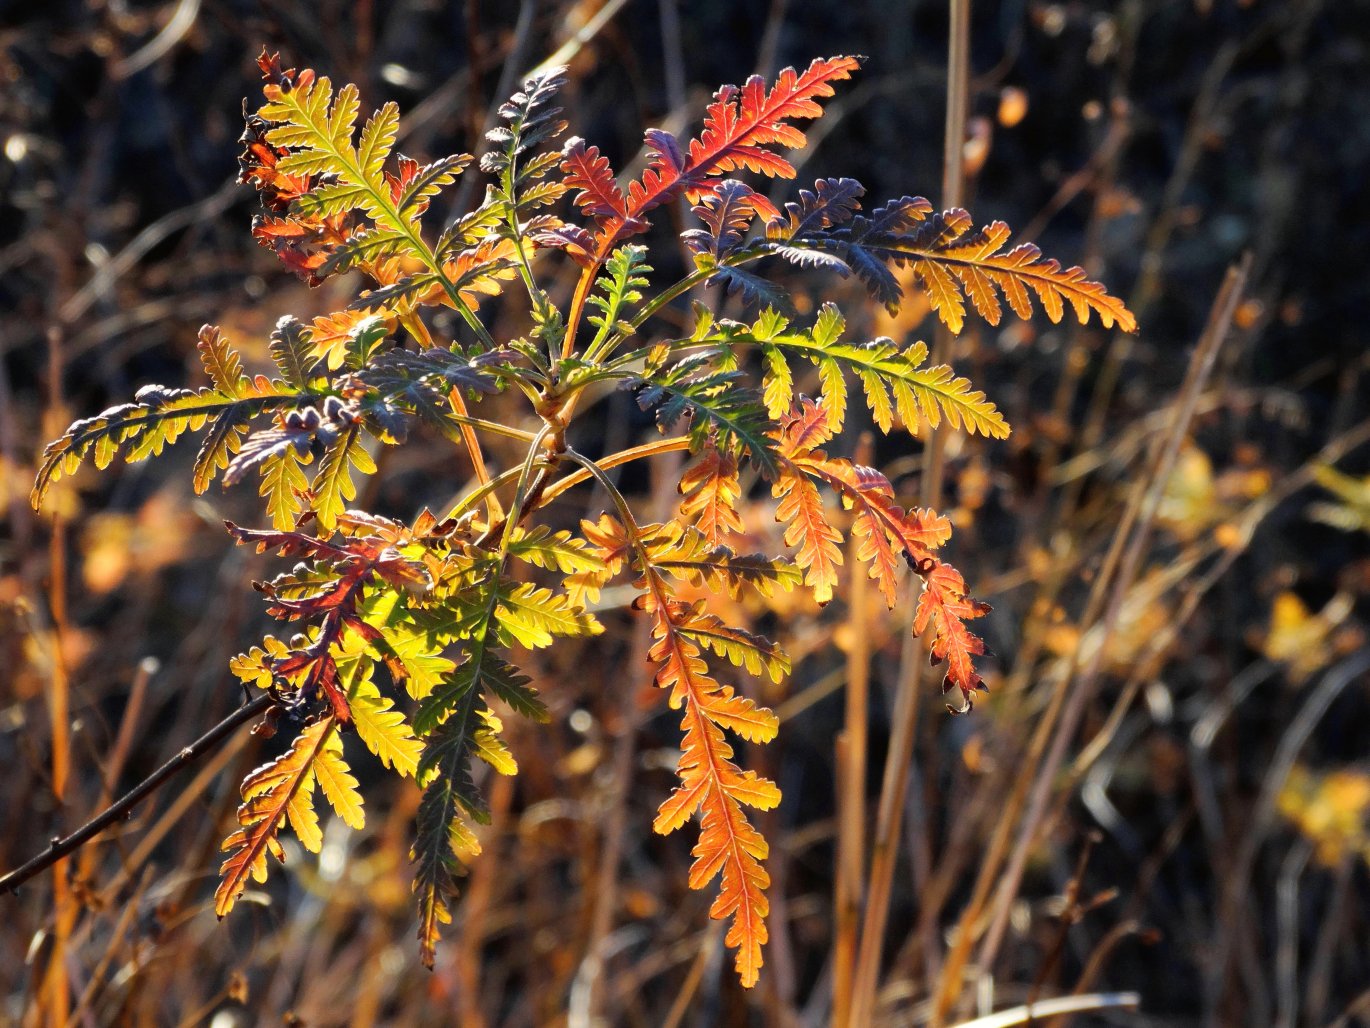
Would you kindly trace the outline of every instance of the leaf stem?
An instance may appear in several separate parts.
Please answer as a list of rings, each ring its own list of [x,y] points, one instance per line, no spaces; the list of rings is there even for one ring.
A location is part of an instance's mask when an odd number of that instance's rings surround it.
[[[599,469],[607,469],[625,464],[635,460],[671,452],[676,452],[689,449],[690,442],[688,438],[681,436],[657,441],[623,450],[594,462]],[[544,502],[554,499],[570,489],[589,480],[593,474],[587,469],[583,468],[547,487],[542,494]]]

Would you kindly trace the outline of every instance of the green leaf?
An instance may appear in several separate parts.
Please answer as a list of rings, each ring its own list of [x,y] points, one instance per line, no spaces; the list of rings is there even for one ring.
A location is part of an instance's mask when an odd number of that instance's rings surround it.
[[[502,730],[502,724],[498,717],[486,709],[478,708],[476,712],[481,722],[474,729],[471,736],[471,744],[474,753],[498,773],[507,776],[516,775],[518,770],[517,764],[508,748],[499,735]]]
[[[358,735],[370,751],[387,767],[407,776],[416,776],[424,747],[414,736],[402,713],[394,709],[394,702],[388,697],[382,696],[374,682],[367,678],[357,682],[350,700],[351,711]]]
[[[471,155],[459,154],[445,157],[419,168],[412,180],[408,182],[396,203],[397,210],[413,224],[420,213],[426,209],[427,201],[456,179],[471,161]]]
[[[786,331],[787,324],[772,311],[763,312],[749,331],[722,331],[715,336],[721,343],[760,345],[774,377],[776,365],[771,355],[777,349],[806,358],[819,367],[824,403],[833,432],[839,431],[846,411],[846,387],[842,380],[842,370],[853,371],[861,381],[874,419],[885,433],[892,427],[895,408],[911,433],[916,433],[922,417],[935,427],[944,416],[952,426],[995,438],[1006,438],[1010,427],[991,401],[946,366],[924,367],[928,348],[917,341],[901,352],[888,337],[857,345],[840,339],[846,324],[833,304],[824,304],[811,330]],[[889,402],[893,390],[895,405]]]
[[[399,107],[393,102],[387,102],[366,122],[361,134],[358,155],[360,168],[367,179],[374,180],[380,178],[386,160],[394,146],[399,125]]]
[[[765,478],[773,479],[778,471],[774,441],[769,434],[772,424],[762,400],[755,390],[741,385],[742,372],[734,370],[720,370],[715,365],[717,354],[705,353],[690,357],[644,378],[638,401],[643,409],[656,408],[656,419],[662,431],[669,431],[682,416],[690,415],[691,451],[698,452],[711,437],[725,452],[744,452]]]
[[[593,353],[620,325],[620,320],[629,306],[639,303],[642,298],[641,289],[647,288],[649,284],[646,274],[654,269],[646,263],[647,247],[638,245],[625,245],[613,251],[597,284],[597,291],[590,295],[588,302],[602,312],[598,315],[591,315],[589,319],[599,330],[587,352]],[[629,325],[624,334],[633,334]]]
[[[457,848],[479,849],[460,819],[462,810],[481,824],[490,819],[470,776],[471,736],[474,726],[475,698],[472,693],[462,708],[427,737],[419,778],[425,785],[416,818],[416,838],[410,854],[415,867],[413,888],[419,907],[422,960],[431,969],[441,925],[451,922],[448,900],[455,892],[455,878],[462,870]]]
[[[763,387],[763,397],[769,416],[774,420],[778,420],[790,411],[794,401],[794,386],[792,373],[782,351],[775,346],[763,345],[762,352],[764,364]]]
[[[564,530],[554,533],[546,525],[537,525],[529,529],[517,528],[507,550],[510,555],[539,567],[568,574],[587,572],[599,572],[604,570],[603,562],[585,541]]]
[[[603,627],[593,616],[572,602],[568,596],[528,583],[510,583],[506,581],[501,586],[495,623],[499,643],[506,646],[515,641],[529,649],[550,646],[555,636],[578,637],[601,634]]]

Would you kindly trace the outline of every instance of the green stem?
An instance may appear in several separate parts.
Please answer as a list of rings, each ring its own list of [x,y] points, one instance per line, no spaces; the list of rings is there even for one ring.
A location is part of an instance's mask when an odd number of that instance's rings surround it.
[[[591,348],[586,355],[587,362],[593,363],[607,357],[630,336],[636,334],[643,324],[674,299],[687,292],[707,279],[708,273],[700,271],[695,271],[668,287],[647,303],[629,323],[632,329],[631,333],[619,332],[613,333],[599,345]]]
[[[529,482],[532,476],[532,470],[538,459],[543,453],[543,445],[545,438],[555,430],[551,424],[545,426],[534,438],[520,470],[520,475],[510,513],[503,528],[500,545],[500,555],[503,556],[512,538],[512,533],[519,523],[531,511],[524,509],[529,493]]]
[[[603,487],[618,511],[642,560],[644,569],[649,567],[646,555],[641,549],[638,539],[640,533],[631,509],[625,498],[596,462],[580,454],[573,449],[568,448],[563,452],[567,458],[578,464]]]
[[[520,474],[521,467],[514,467],[508,469],[477,488],[461,499],[447,514],[447,518],[458,518],[468,511],[474,508],[486,495],[513,480]]]
[[[537,434],[508,426],[498,422],[467,415],[462,415],[455,412],[450,412],[446,416],[455,422],[505,437],[525,442],[531,442],[538,438]]]

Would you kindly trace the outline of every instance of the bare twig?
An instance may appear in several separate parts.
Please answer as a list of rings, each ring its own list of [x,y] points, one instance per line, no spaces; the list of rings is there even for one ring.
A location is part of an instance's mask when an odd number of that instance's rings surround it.
[[[886,758],[872,850],[869,881],[854,980],[849,1024],[869,1024],[873,1014],[899,841],[916,734],[920,694],[925,665],[921,647],[908,632],[902,654],[893,730]],[[949,61],[947,71],[947,107],[945,127],[943,197],[944,207],[958,206],[963,191],[965,126],[968,106],[970,39],[970,0],[952,0],[949,36]],[[921,501],[928,507],[940,506],[944,432],[933,432],[924,452]],[[951,336],[940,324],[934,360],[945,360]]]
[[[151,66],[168,53],[193,27],[199,12],[200,0],[179,0],[175,10],[169,20],[155,36],[130,56],[114,62],[110,69],[110,77],[115,80],[126,79]]]
[[[834,893],[836,935],[834,963],[834,1022],[843,1026],[852,1007],[852,989],[857,953],[866,830],[865,797],[868,736],[867,716],[869,681],[868,582],[867,572],[857,555],[858,542],[854,535],[849,543],[850,585],[848,618],[849,644],[846,666],[846,702],[845,725],[837,739],[838,823],[838,861]],[[861,438],[855,458],[858,463],[871,463],[873,443],[868,433]]]
[[[1141,1000],[1138,992],[1106,993],[1056,998],[1013,1008],[958,1024],[955,1028],[1011,1028],[1016,1025],[1031,1023],[1042,1017],[1109,1009],[1136,1009]]]
[[[1229,270],[1176,401],[1172,431],[1150,477],[1150,487],[1113,584],[1113,592],[1102,620],[1103,634],[1078,682],[1070,683],[1066,701],[1046,757],[1036,776],[1030,804],[998,891],[991,924],[980,953],[980,967],[990,967],[1006,927],[1010,900],[1016,893],[1030,847],[1038,832],[1057,772],[1098,680],[1108,639],[1118,621],[1129,582],[1133,580],[1149,545],[1151,528],[1200,395],[1232,323],[1233,315],[1244,291],[1250,260],[1249,255],[1240,265]]]
[[[14,893],[31,878],[78,849],[108,827],[127,816],[135,806],[181,770],[211,752],[238,728],[271,706],[276,700],[268,694],[264,694],[237,709],[194,742],[184,748],[147,778],[96,817],[65,838],[55,838],[47,849],[13,871],[0,878],[0,895]]]
[[[1275,1024],[1281,1028],[1293,1028],[1296,1022],[1300,981],[1298,975],[1299,925],[1299,882],[1314,851],[1314,843],[1302,837],[1291,848],[1281,866],[1277,887],[1277,907],[1278,939],[1276,959],[1276,992],[1278,1008]]]

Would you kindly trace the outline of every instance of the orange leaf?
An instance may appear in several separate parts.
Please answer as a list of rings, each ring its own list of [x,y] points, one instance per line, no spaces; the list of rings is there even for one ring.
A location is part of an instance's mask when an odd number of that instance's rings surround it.
[[[968,630],[965,621],[984,616],[991,609],[988,605],[967,596],[964,579],[956,569],[934,559],[926,572],[919,570],[924,579],[924,590],[916,608],[913,628],[914,634],[920,635],[931,625],[934,631],[931,653],[932,663],[947,660],[947,670],[943,685],[943,693],[949,692],[953,687],[960,688],[964,702],[961,708],[948,708],[956,713],[968,711],[973,704],[973,692],[986,689],[974,666],[972,657],[986,653],[983,641]]]
[[[621,222],[627,218],[626,198],[616,182],[608,158],[603,156],[596,146],[586,146],[585,141],[577,136],[566,141],[561,168],[565,175],[564,182],[567,188],[580,190],[573,201],[583,212],[604,224],[616,218]]]
[[[286,753],[249,774],[242,784],[243,803],[236,812],[241,827],[224,841],[222,849],[232,851],[221,867],[222,880],[215,894],[215,912],[221,918],[227,914],[245,889],[249,876],[261,883],[266,880],[268,851],[283,860],[283,854],[277,836],[289,815],[296,829],[309,828],[298,820],[302,813],[303,801],[296,798],[312,789],[314,760],[322,750],[335,726],[335,719],[330,716],[305,727]]]
[[[681,633],[699,609],[665,598],[660,579],[654,579],[648,605],[654,614],[652,660],[661,662],[656,684],[671,691],[671,707],[684,707],[682,753],[677,769],[682,783],[660,807],[653,828],[662,835],[681,827],[696,810],[701,812],[700,837],[692,852],[695,859],[689,875],[690,888],[701,889],[721,873],[720,891],[709,912],[714,919],[733,918],[725,943],[737,949],[736,967],[744,988],[755,985],[763,961],[761,949],[768,937],[764,919],[770,910],[764,891],[770,880],[761,863],[769,851],[765,840],[747,820],[743,805],[766,810],[778,805],[781,795],[775,784],[737,766],[722,729],[725,725],[758,742],[772,739],[779,724],[774,714],[711,678],[697,646]]]
[[[683,474],[678,487],[684,497],[680,509],[682,517],[693,518],[695,525],[712,546],[719,546],[730,535],[743,533],[743,526],[737,506],[741,493],[736,457],[720,451],[711,443],[705,449],[699,461]]]
[[[831,83],[849,78],[860,62],[851,56],[814,60],[804,72],[783,68],[769,92],[760,76],[754,76],[742,86],[722,86],[708,107],[701,136],[683,149],[674,137],[659,129],[648,130],[647,143],[654,156],[641,179],[629,185],[625,210],[616,212],[614,192],[596,186],[596,215],[601,218],[596,261],[603,261],[620,239],[647,228],[642,215],[683,194],[694,203],[704,194],[706,178],[742,167],[772,176],[792,177],[795,171],[787,160],[764,147],[775,146],[794,148],[805,145],[805,135],[787,122],[796,118],[816,118],[823,112],[816,99],[834,95]],[[589,168],[576,170],[589,183],[602,182],[608,167],[589,173]],[[602,160],[593,147],[585,151],[583,160]],[[599,216],[598,210],[614,213]]]
[[[795,561],[805,571],[805,581],[812,589],[817,603],[824,604],[831,600],[838,578],[837,568],[843,563],[841,549],[842,535],[831,523],[817,488],[808,477],[790,464],[783,467],[774,484],[773,491],[780,501],[776,511],[776,521],[786,525],[784,540],[786,544],[797,548]]]

